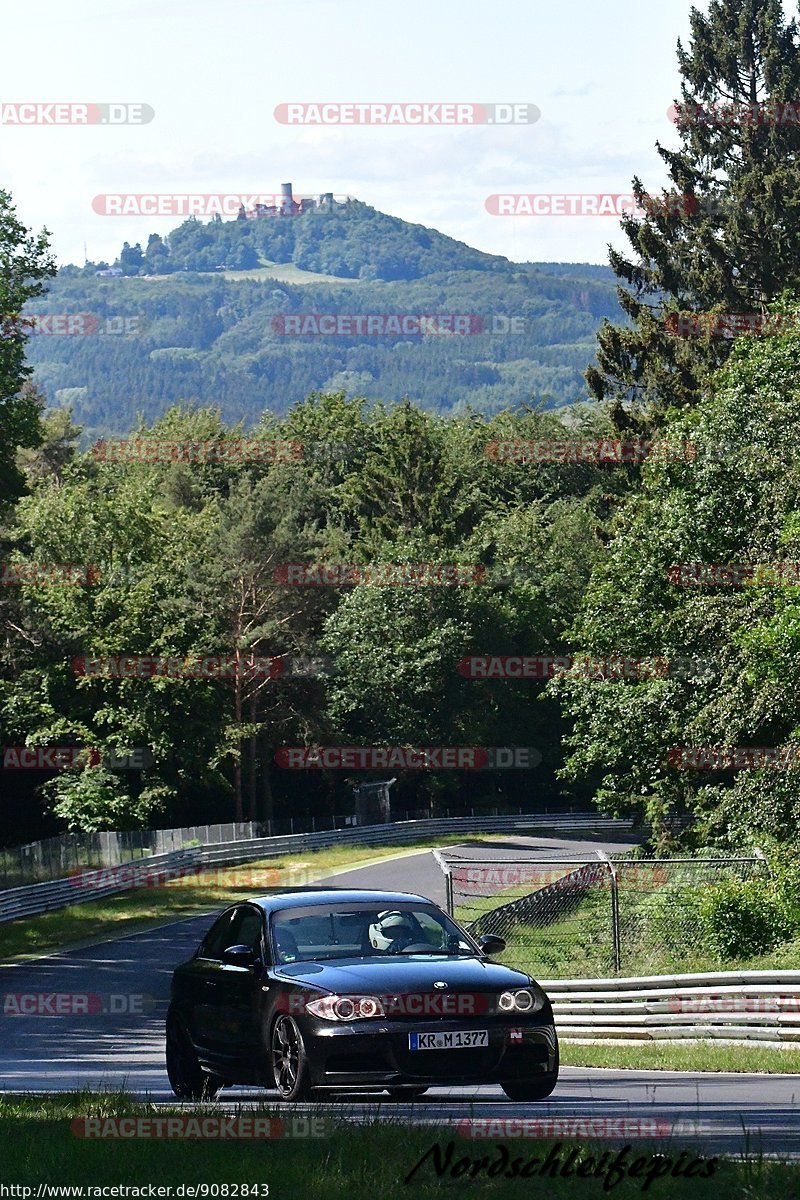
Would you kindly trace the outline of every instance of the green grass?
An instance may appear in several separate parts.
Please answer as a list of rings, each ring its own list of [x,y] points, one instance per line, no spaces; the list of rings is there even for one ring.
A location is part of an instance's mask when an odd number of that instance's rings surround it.
[[[237,867],[219,868],[220,874],[206,879],[189,876],[171,881],[161,886],[128,890],[117,895],[0,925],[0,964],[35,957],[54,949],[89,943],[140,931],[156,924],[222,908],[242,898],[280,886],[306,885],[338,869],[360,866],[372,861],[431,849],[429,842],[411,846],[362,847],[343,845],[295,856],[266,859]],[[459,842],[457,837],[445,841]]]
[[[537,924],[509,918],[506,924],[491,928],[505,938],[508,947],[498,958],[541,979],[594,978],[614,976],[611,924],[611,898],[609,889],[597,888],[589,891],[572,910],[559,919]],[[724,958],[709,951],[695,941],[688,940],[681,947],[665,945],[654,936],[642,907],[645,900],[656,892],[628,893],[620,889],[621,976],[669,975],[713,971],[800,969],[800,937],[783,943],[771,950],[752,957]],[[528,894],[531,884],[502,891],[491,897],[469,897],[456,907],[456,919],[468,925],[480,916]]]
[[[685,1044],[642,1042],[634,1045],[602,1043],[584,1044],[560,1040],[560,1057],[562,1065],[599,1067],[621,1069],[708,1072],[739,1072],[776,1074],[791,1073],[800,1074],[800,1044],[776,1047],[738,1044],[728,1045],[709,1040]]]
[[[200,1118],[220,1112],[213,1106],[156,1109],[123,1096],[84,1096],[0,1098],[0,1136],[4,1148],[0,1182],[18,1185],[128,1185],[269,1184],[269,1200],[398,1200],[410,1197],[486,1195],[502,1200],[545,1195],[550,1200],[595,1198],[611,1192],[619,1200],[642,1196],[644,1178],[627,1178],[605,1191],[602,1178],[556,1177],[487,1179],[485,1168],[500,1157],[499,1144],[505,1145],[509,1160],[543,1160],[554,1145],[552,1141],[467,1140],[452,1129],[433,1130],[405,1127],[400,1123],[361,1125],[331,1124],[325,1138],[269,1140],[85,1139],[74,1136],[69,1125],[75,1117],[164,1116],[171,1112]],[[785,1200],[800,1195],[800,1167],[758,1157],[740,1161],[714,1159],[713,1175],[655,1179],[644,1194],[662,1200]],[[645,1159],[639,1172],[647,1172],[659,1150],[670,1157],[672,1168],[687,1167],[695,1154],[703,1157],[702,1172],[708,1171],[711,1153],[699,1146],[680,1159],[681,1147],[660,1146],[648,1139],[632,1143],[626,1160]],[[475,1179],[446,1172],[437,1178],[432,1153],[407,1184],[403,1181],[435,1144],[444,1160],[452,1142],[451,1166],[466,1156],[474,1162],[486,1156],[484,1170]],[[591,1155],[596,1165],[605,1148],[613,1160],[623,1143],[555,1142],[561,1166],[573,1148],[587,1166]],[[243,1116],[268,1115],[266,1107]]]
[[[373,861],[429,851],[436,846],[480,842],[495,835],[472,834],[468,838],[452,836],[405,846],[362,847],[345,844],[297,855],[266,859],[234,867],[219,868],[216,877],[209,867],[206,878],[189,876],[158,886],[127,890],[117,895],[76,905],[49,913],[0,924],[0,964],[38,957],[48,951],[136,933],[153,925],[213,910],[276,887],[307,885],[335,871],[363,866]],[[124,866],[138,865],[146,858]]]
[[[300,285],[305,284],[324,283],[346,285],[358,285],[360,280],[352,278],[339,277],[328,274],[305,270],[292,263],[274,263],[263,259],[263,267],[238,270],[225,270],[213,273],[229,280],[236,281],[245,279],[261,281],[275,280],[286,283]]]

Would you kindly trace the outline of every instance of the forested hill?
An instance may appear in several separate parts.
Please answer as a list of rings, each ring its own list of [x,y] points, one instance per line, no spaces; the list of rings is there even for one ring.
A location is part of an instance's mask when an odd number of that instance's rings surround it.
[[[224,221],[187,220],[165,239],[152,234],[145,249],[125,244],[113,268],[124,276],[97,277],[109,264],[63,268],[49,292],[30,312],[58,316],[84,314],[82,320],[44,323],[28,343],[28,358],[51,405],[70,405],[88,437],[126,431],[137,412],[154,421],[172,403],[191,400],[219,406],[225,419],[253,423],[265,408],[279,414],[314,390],[341,390],[394,403],[406,396],[435,411],[454,412],[468,405],[486,414],[527,402],[557,407],[584,397],[583,371],[593,359],[596,331],[603,318],[621,319],[610,269],[588,264],[516,263],[479,251],[435,231],[388,216],[355,201],[332,212]],[[386,323],[369,329],[348,318],[360,315],[399,317],[439,315],[439,327]],[[449,315],[461,316],[466,335],[447,329]],[[314,318],[294,326],[284,318],[303,314]],[[335,332],[319,317],[340,316]]]
[[[430,228],[392,217],[356,200],[327,209],[316,209],[290,217],[271,215],[225,221],[188,219],[164,240],[152,234],[141,256],[129,245],[117,261],[126,271],[144,269],[151,273],[183,271],[211,271],[222,268],[243,269],[258,267],[264,259],[277,263],[293,263],[301,269],[351,279],[413,280],[448,270],[505,270],[510,264],[506,258],[485,253]]]

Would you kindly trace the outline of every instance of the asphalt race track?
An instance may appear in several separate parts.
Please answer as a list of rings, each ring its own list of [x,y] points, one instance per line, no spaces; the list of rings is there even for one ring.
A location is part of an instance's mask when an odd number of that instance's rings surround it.
[[[182,920],[141,933],[0,970],[0,988],[4,995],[79,995],[91,1011],[59,1016],[50,1013],[0,1016],[0,1089],[4,1092],[65,1092],[85,1088],[128,1091],[157,1101],[175,1103],[164,1070],[164,1023],[172,968],[192,953],[214,914]],[[705,1074],[611,1070],[563,1067],[559,1084],[550,1100],[532,1105],[509,1101],[498,1087],[433,1088],[414,1106],[381,1100],[380,1116],[442,1126],[444,1136],[466,1119],[535,1118],[543,1135],[565,1139],[596,1134],[599,1120],[608,1122],[606,1135],[615,1139],[679,1140],[702,1146],[705,1152],[741,1153],[746,1142],[754,1152],[800,1155],[800,1075]],[[405,856],[329,877],[334,884],[417,891],[443,904],[443,878],[430,853]],[[621,850],[620,844],[525,838],[499,839],[495,842],[458,848],[462,854],[514,855],[535,846],[543,857],[598,848]],[[365,1097],[312,1106],[315,1113],[329,1111],[359,1122],[377,1111],[378,1099]],[[219,1096],[223,1104],[262,1104],[275,1098],[270,1092],[228,1088]]]

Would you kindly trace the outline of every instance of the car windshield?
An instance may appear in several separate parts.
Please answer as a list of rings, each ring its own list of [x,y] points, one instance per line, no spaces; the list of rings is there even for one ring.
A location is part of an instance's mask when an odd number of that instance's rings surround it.
[[[339,959],[355,957],[382,957],[401,954],[476,955],[480,951],[463,931],[443,912],[435,906],[397,904],[378,908],[374,905],[343,904],[330,907],[310,906],[283,910],[274,914],[271,921],[271,931],[276,963],[280,965],[303,961]]]

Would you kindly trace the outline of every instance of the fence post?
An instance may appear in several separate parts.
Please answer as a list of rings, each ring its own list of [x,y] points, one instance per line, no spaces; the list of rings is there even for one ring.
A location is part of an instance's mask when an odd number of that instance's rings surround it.
[[[436,849],[432,853],[435,860],[445,876],[446,898],[446,910],[452,917],[454,914],[453,889],[450,865],[444,858],[440,850]]]
[[[763,850],[756,846],[753,850],[753,855],[762,862],[765,870],[768,877],[771,877],[771,873],[767,857]]]
[[[604,862],[609,872],[610,878],[612,938],[615,974],[619,974],[621,967],[621,955],[618,886],[617,874],[613,862],[603,851],[597,850],[598,857]]]

